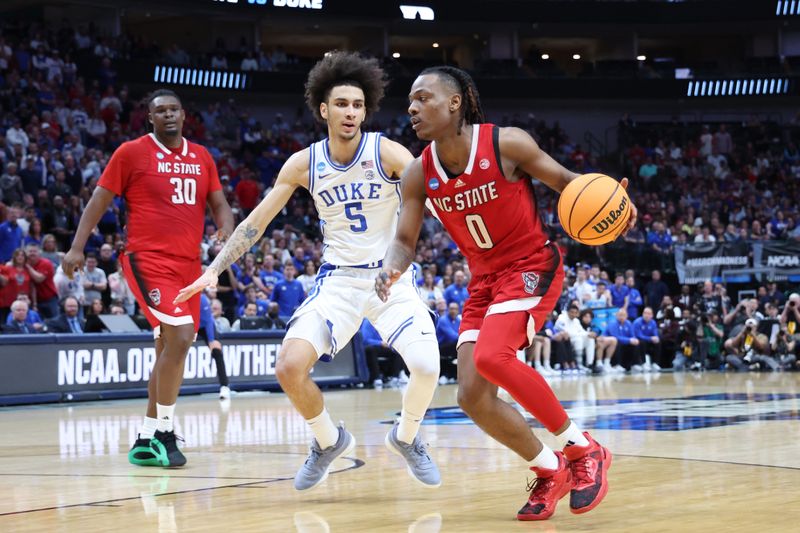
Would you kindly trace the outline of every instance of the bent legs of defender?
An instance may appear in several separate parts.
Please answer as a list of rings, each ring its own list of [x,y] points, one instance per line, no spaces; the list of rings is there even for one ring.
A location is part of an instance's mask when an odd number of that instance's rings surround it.
[[[322,392],[310,377],[310,371],[319,359],[318,349],[309,341],[301,338],[288,338],[284,342],[276,364],[276,375],[281,386],[293,405],[308,423],[315,436],[309,458],[295,477],[295,489],[302,490],[313,488],[326,479],[331,461],[350,452],[355,448],[355,438],[340,424],[337,428],[325,407]],[[387,447],[410,462],[408,457],[409,449],[414,448],[413,466],[409,464],[412,476],[426,486],[435,487],[441,483],[438,471],[419,440],[418,431],[423,417],[433,397],[439,376],[439,363],[438,350],[434,338],[419,340],[410,335],[411,339],[404,343],[401,338],[395,347],[400,353],[409,368],[410,376],[408,386],[403,396],[403,406],[400,423],[394,426],[387,437]],[[318,320],[307,316],[312,321]]]

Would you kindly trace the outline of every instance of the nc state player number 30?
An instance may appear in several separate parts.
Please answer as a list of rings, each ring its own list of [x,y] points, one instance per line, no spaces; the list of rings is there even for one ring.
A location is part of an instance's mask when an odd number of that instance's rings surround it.
[[[170,200],[175,204],[195,205],[196,201],[196,180],[192,178],[171,177],[170,180],[170,184],[174,186],[174,190]]]

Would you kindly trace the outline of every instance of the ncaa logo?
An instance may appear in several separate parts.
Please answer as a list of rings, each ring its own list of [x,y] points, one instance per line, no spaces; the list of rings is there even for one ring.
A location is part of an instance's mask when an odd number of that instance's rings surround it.
[[[434,191],[438,189],[440,185],[438,180],[435,178],[431,178],[428,183],[429,188]]]
[[[321,172],[325,170],[326,166],[327,165],[323,162],[319,162],[316,166],[316,170],[319,172]]]
[[[530,294],[534,294],[539,282],[539,275],[535,273],[531,272],[522,273],[522,278],[524,285],[524,291]]]
[[[163,153],[159,152],[157,152],[156,155],[157,158],[163,161],[164,157]]]
[[[479,163],[479,167],[483,170],[485,170],[489,168],[490,164],[489,160],[485,158],[482,158]]]
[[[160,304],[160,300],[161,296],[160,291],[157,287],[156,289],[151,290],[148,294],[149,299],[152,301],[155,306],[157,306]]]

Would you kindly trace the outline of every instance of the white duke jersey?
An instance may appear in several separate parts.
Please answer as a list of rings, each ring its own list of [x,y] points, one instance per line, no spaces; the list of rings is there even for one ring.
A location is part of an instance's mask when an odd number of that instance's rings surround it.
[[[401,200],[399,182],[386,175],[381,165],[380,152],[381,133],[363,133],[354,159],[343,167],[331,161],[327,138],[310,146],[309,189],[318,211],[323,238],[323,258],[325,262],[338,266],[353,266],[376,267],[383,258],[395,234]]]

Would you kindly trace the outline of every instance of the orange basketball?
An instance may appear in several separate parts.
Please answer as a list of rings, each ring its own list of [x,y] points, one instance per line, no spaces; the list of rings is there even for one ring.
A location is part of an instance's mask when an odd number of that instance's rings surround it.
[[[599,173],[583,174],[570,182],[560,195],[558,206],[558,216],[565,231],[573,239],[584,244],[595,246],[605,244],[614,240],[620,235],[626,226],[630,217],[631,201],[626,191],[617,180]]]

